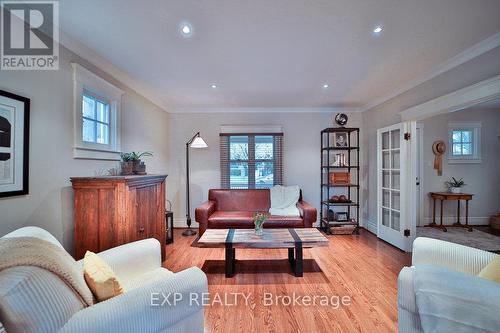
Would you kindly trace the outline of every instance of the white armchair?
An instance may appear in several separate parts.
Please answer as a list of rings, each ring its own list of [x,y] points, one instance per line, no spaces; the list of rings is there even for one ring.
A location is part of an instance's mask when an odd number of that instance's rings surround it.
[[[465,246],[435,239],[420,237],[413,242],[412,262],[412,266],[403,268],[400,273],[398,279],[398,330],[400,333],[423,332],[417,305],[414,287],[415,267],[419,265],[434,265],[471,275],[477,275],[487,264],[493,260],[496,254]]]
[[[200,294],[209,292],[206,275],[198,268],[193,267],[177,273],[173,273],[161,267],[161,258],[160,243],[154,239],[147,239],[112,248],[99,254],[112,268],[124,285],[125,293],[121,295],[85,308],[65,283],[55,275],[38,267],[14,267],[0,271],[0,321],[9,333],[18,332],[192,332],[204,332],[203,304],[190,301],[190,295],[194,293]],[[35,227],[24,227],[3,237],[20,237],[25,236],[41,238],[62,247],[56,239],[45,230]],[[160,304],[164,296],[174,293],[183,297],[174,304],[171,297],[169,303]],[[152,297],[161,298],[159,302],[152,302]]]

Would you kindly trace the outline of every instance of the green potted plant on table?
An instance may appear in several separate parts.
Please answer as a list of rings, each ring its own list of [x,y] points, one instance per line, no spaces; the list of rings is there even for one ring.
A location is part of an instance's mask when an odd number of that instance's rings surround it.
[[[121,175],[132,175],[133,173],[133,164],[132,160],[131,153],[121,153],[121,161],[120,163]]]
[[[263,225],[265,221],[269,218],[269,214],[267,213],[262,213],[258,212],[260,213],[255,213],[253,217],[255,228],[255,234],[258,236],[262,236],[263,234]]]
[[[146,152],[131,152],[130,154],[131,156],[131,160],[133,164],[133,173],[139,175],[145,175],[146,173],[146,167],[145,163],[141,161],[141,157],[145,157],[148,156],[152,157],[153,156],[152,152]]]
[[[451,177],[448,181],[445,182],[446,187],[447,186],[450,193],[457,193],[455,194],[461,193],[461,191],[462,187],[466,185],[462,177],[458,181],[455,177]]]

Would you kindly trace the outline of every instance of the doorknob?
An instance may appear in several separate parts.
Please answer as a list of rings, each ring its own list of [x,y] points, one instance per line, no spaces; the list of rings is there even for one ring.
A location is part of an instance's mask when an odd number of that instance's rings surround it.
[[[140,229],[139,227],[139,233],[143,233],[145,229],[143,228],[145,227],[141,227]]]

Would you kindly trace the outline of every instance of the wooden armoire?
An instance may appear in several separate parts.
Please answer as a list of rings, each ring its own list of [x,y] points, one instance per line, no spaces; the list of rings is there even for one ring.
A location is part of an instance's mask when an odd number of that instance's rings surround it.
[[[72,177],[71,180],[74,191],[75,252],[76,260],[83,258],[86,251],[99,252],[123,244],[146,238],[155,238],[160,242],[162,259],[165,260],[165,240],[166,236],[165,217],[165,183],[166,175],[147,175],[143,176],[114,176],[92,177]]]

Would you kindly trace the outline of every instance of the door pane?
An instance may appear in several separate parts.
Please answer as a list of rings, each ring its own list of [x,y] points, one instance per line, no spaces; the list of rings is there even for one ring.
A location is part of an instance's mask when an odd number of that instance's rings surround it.
[[[391,149],[400,148],[400,131],[399,129],[397,130],[391,131]]]
[[[388,190],[383,190],[382,205],[385,207],[390,207],[390,191]]]
[[[383,171],[382,183],[382,187],[386,188],[390,188],[390,171]]]
[[[391,191],[391,208],[396,210],[400,210],[400,193],[397,191]]]
[[[392,211],[391,218],[391,228],[398,231],[400,230],[400,213],[398,212]]]
[[[387,149],[391,148],[389,146],[389,132],[385,132],[383,133],[382,134],[382,149]]]
[[[392,167],[394,169],[399,169],[400,167],[400,151],[398,150],[396,151],[391,151]]]
[[[390,152],[388,151],[384,151],[386,152],[382,152],[383,156],[382,164],[382,168],[387,169],[391,168],[390,159]]]
[[[394,189],[400,189],[400,172],[398,171],[393,171],[391,175],[391,188]]]
[[[271,188],[274,184],[274,162],[257,162],[255,170],[255,182],[256,188]]]
[[[382,212],[382,224],[387,227],[390,227],[390,213],[389,209],[384,209],[383,207]]]
[[[230,188],[243,189],[248,189],[248,162],[230,162]]]

